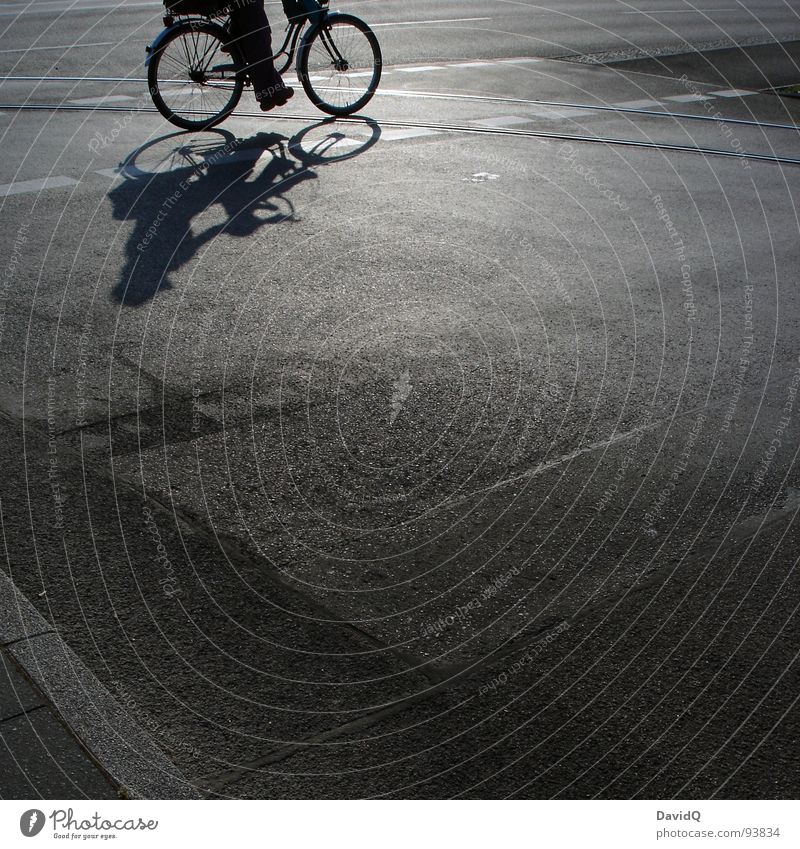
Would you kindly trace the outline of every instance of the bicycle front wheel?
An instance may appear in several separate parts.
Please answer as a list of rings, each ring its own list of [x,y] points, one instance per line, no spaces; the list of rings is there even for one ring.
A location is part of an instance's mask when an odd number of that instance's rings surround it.
[[[213,23],[191,21],[175,28],[152,55],[148,67],[148,82],[152,99],[159,112],[173,124],[187,130],[201,130],[210,128],[224,120],[235,108],[242,94],[243,78],[232,69],[237,58],[235,48],[228,47],[231,53],[222,51],[226,44],[226,34],[223,28]]]
[[[298,57],[297,68],[298,77],[309,99],[321,110],[332,115],[349,115],[363,108],[372,97],[379,84],[382,66],[381,50],[377,38],[365,22],[352,15],[331,13],[309,35],[303,43]]]

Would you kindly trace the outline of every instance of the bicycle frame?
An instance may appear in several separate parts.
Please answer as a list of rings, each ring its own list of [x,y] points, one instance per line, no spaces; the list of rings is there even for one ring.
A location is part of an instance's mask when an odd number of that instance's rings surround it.
[[[304,38],[319,26],[323,24],[328,14],[328,9],[322,6],[317,14],[317,20],[312,24],[308,18],[304,18],[300,23],[289,21],[283,42],[279,50],[270,58],[275,64],[279,74],[284,74],[294,60],[301,34],[305,28]],[[145,66],[149,65],[151,59],[162,43],[174,29],[187,25],[205,25],[214,20],[210,17],[174,16],[168,15],[163,18],[165,27],[147,48],[147,55],[145,61]],[[229,72],[236,74],[246,74],[250,66],[231,63],[212,67],[209,71],[222,74]],[[287,57],[285,61],[279,68],[277,63],[281,56]],[[226,29],[230,18],[226,18],[225,22],[219,25]]]

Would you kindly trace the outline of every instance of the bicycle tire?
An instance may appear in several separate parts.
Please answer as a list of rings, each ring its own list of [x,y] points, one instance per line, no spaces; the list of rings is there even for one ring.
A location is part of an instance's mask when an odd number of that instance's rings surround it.
[[[364,21],[352,14],[330,13],[306,35],[301,45],[296,65],[297,75],[307,96],[316,107],[330,115],[341,116],[353,114],[363,108],[371,99],[379,85],[382,68],[382,56],[379,43],[374,33]],[[334,53],[343,58],[344,64],[336,67],[339,60]],[[352,82],[363,80],[360,88]]]
[[[189,74],[201,74],[218,55],[220,62],[242,64],[234,46],[228,47],[228,53],[223,53],[222,48],[226,42],[226,32],[222,27],[209,21],[190,20],[175,27],[152,55],[148,67],[148,83],[152,100],[159,112],[172,124],[186,130],[195,131],[208,129],[220,123],[231,114],[238,104],[244,87],[243,74],[238,74],[212,84],[195,81]],[[185,86],[183,90],[174,87]],[[180,47],[175,48],[180,39]],[[191,66],[194,61],[198,67]]]

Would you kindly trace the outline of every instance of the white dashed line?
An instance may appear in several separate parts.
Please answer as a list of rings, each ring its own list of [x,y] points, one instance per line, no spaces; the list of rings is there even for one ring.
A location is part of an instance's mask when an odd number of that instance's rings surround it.
[[[406,67],[396,68],[395,70],[407,73],[424,72],[428,71],[445,70],[444,66],[417,66],[415,67]]]
[[[473,62],[453,63],[448,65],[448,67],[463,68],[484,67],[492,65],[496,63],[491,62],[481,61],[477,61]]]
[[[718,12],[730,12],[741,11],[737,8],[727,8],[701,9],[694,7],[688,7],[690,8],[659,10],[645,10],[625,11],[621,14],[630,15],[642,15],[665,14],[685,14],[688,12],[693,12],[699,14],[707,15]]]
[[[536,63],[544,60],[537,58],[513,58],[507,59],[498,60],[499,63],[508,64]]]
[[[380,27],[407,26],[429,24],[467,22],[488,21],[493,19],[490,17],[470,17],[468,18],[442,19],[415,21],[376,23],[370,23],[371,28]]]
[[[69,45],[39,46],[33,46],[24,48],[6,49],[0,50],[0,54],[19,53],[27,53],[33,51],[60,50],[67,51],[79,48],[113,46],[118,44],[118,42],[100,42],[96,43],[81,43]]]
[[[612,106],[621,108],[642,109],[646,109],[662,105],[658,100],[643,99],[641,100],[636,100],[611,103]]]
[[[410,128],[408,129],[393,129],[382,132],[380,136],[380,141],[396,141],[404,139],[440,134],[437,131],[423,128]]]
[[[125,174],[125,169],[115,168],[110,168],[108,169],[104,169],[96,170],[95,173],[102,176],[112,179],[122,178]]]
[[[711,99],[709,96],[697,94],[683,94],[679,95],[670,96],[663,98],[666,100],[679,103],[689,103],[703,101]]]
[[[105,169],[98,169],[94,173],[113,180],[118,178],[139,179],[148,178],[156,174],[163,174],[191,170],[222,167],[243,162],[254,166],[263,160],[271,160],[275,157],[271,150],[246,149],[237,151],[218,159],[213,159],[209,162],[187,162],[183,164],[179,162],[165,163],[151,171],[143,170],[132,164]]]
[[[362,139],[351,138],[346,136],[342,136],[338,138],[331,138],[326,149],[349,147],[364,145],[366,140]],[[307,151],[303,148],[302,144],[298,146],[306,152],[319,154],[319,147],[315,145],[311,150]]]
[[[0,185],[0,197],[40,191],[48,189],[71,187],[77,185],[79,181],[71,178],[60,176],[25,181],[21,181],[10,184]]]
[[[101,96],[78,99],[72,99],[67,102],[77,105],[103,105],[103,104],[136,100],[135,97],[123,95],[109,95],[105,96]]]
[[[731,90],[723,90],[712,92],[713,96],[718,97],[730,98],[735,97],[743,97],[757,94],[760,92],[749,90],[729,89]]]
[[[498,117],[475,120],[468,122],[477,126],[503,129],[522,124],[531,123],[533,119],[531,117],[511,116],[502,116]]]

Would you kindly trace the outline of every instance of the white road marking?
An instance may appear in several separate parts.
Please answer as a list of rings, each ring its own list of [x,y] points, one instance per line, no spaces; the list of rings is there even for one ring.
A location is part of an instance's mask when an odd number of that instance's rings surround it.
[[[492,20],[492,17],[468,17],[470,18],[440,19],[429,20],[377,23],[370,23],[370,28],[380,27],[403,26],[428,24],[449,23],[465,22],[486,21]]]
[[[506,59],[496,60],[500,63],[511,64],[534,63],[540,62],[544,60],[537,58],[512,58],[510,59]]]
[[[462,178],[462,181],[477,183],[485,182],[499,179],[500,175],[488,172],[478,172],[469,177]]]
[[[434,135],[439,135],[437,131],[424,128],[409,128],[407,129],[392,129],[382,132],[380,136],[380,141],[394,141],[411,138]]]
[[[125,173],[125,169],[117,168],[111,168],[107,169],[100,169],[95,171],[96,174],[113,179],[115,179],[123,177]]]
[[[78,181],[68,177],[58,176],[17,182],[0,186],[0,197],[33,192],[37,192],[48,189],[69,187],[78,185]]]
[[[27,53],[31,51],[56,50],[63,50],[67,51],[79,48],[90,47],[96,47],[113,46],[118,44],[118,42],[99,42],[97,43],[82,43],[67,45],[41,46],[35,46],[24,48],[6,49],[0,50],[0,54],[17,53]]]
[[[459,503],[479,495],[500,489],[511,484],[515,484],[527,479],[532,479],[572,461],[584,455],[593,453],[600,449],[604,449],[631,438],[639,434],[653,431],[664,426],[665,422],[659,421],[652,424],[633,429],[627,432],[619,433],[605,440],[596,442],[550,460],[540,462],[537,466],[522,473],[460,496],[453,496],[447,499],[448,503]]]
[[[209,167],[215,167],[242,162],[252,162],[254,165],[263,160],[273,160],[275,156],[272,150],[264,149],[259,151],[258,148],[250,149],[244,149],[232,152],[223,157],[214,160],[209,163]]]
[[[423,72],[430,71],[442,70],[446,69],[442,66],[418,66],[414,67],[405,67],[395,68],[395,70],[407,73]]]
[[[489,66],[495,64],[495,63],[487,61],[477,61],[473,62],[452,63],[447,66],[450,67],[465,68],[480,67]]]
[[[709,96],[697,94],[683,94],[663,98],[666,100],[679,103],[687,103],[703,101],[711,99]]]
[[[319,153],[319,146],[321,142],[327,142],[326,152],[333,148],[351,147],[364,145],[366,140],[362,139],[351,138],[346,136],[342,136],[337,138],[332,137],[328,139],[322,139],[320,143],[315,140],[315,144],[306,149],[302,144],[290,146],[290,150],[298,147],[305,152],[310,154]]]
[[[663,105],[658,100],[641,99],[643,100],[636,100],[613,103],[609,105],[622,108],[641,109],[653,108],[652,107]]]
[[[129,101],[134,101],[137,99],[133,96],[121,95],[109,95],[105,96],[101,96],[78,99],[72,99],[67,102],[77,105],[100,105],[110,103]]]
[[[275,157],[271,150],[260,150],[256,149],[239,150],[217,159],[206,162],[201,159],[195,162],[163,162],[152,170],[145,170],[133,164],[128,164],[111,168],[94,170],[96,174],[113,180],[119,178],[142,179],[168,173],[208,168],[209,169],[242,162],[255,164],[267,159],[271,160]],[[213,150],[209,153],[213,157]]]
[[[719,97],[731,98],[734,97],[743,97],[758,94],[759,92],[751,90],[729,89],[731,90],[723,90],[711,92],[712,96]]]
[[[647,10],[625,11],[622,13],[628,15],[641,14],[645,15],[660,14],[683,14],[689,12],[704,14],[711,14],[717,12],[727,12],[740,11],[742,9],[732,8],[699,9],[690,5],[682,9],[654,10]]]
[[[478,126],[503,129],[522,124],[531,123],[534,119],[530,117],[510,116],[500,116],[500,117],[472,120],[468,123]]]

